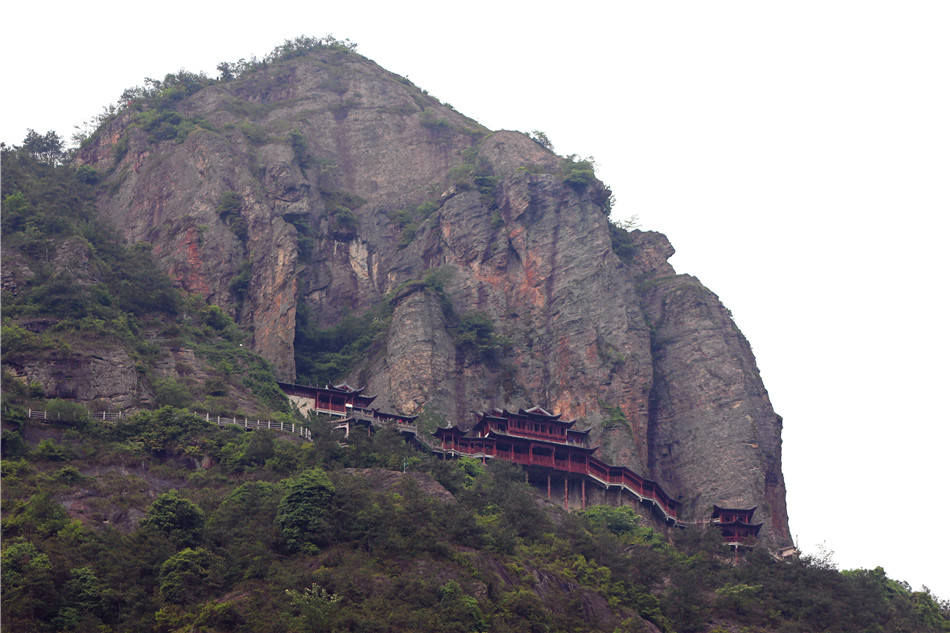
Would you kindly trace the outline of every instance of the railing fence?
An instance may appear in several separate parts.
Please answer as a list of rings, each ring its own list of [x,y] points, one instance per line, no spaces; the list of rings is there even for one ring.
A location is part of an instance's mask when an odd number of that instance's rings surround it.
[[[215,423],[219,426],[232,425],[240,426],[246,429],[268,429],[295,434],[308,440],[312,439],[312,432],[304,426],[293,422],[287,423],[286,422],[232,417],[212,416],[208,413],[191,412],[196,416],[203,417],[206,421]],[[38,410],[28,409],[28,418],[43,420],[63,420],[59,412],[51,412],[47,410]],[[105,421],[116,421],[129,416],[120,412],[96,412],[89,415],[94,419]]]

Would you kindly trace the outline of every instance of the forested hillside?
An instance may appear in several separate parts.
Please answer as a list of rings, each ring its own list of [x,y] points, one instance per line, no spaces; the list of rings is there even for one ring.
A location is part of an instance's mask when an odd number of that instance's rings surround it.
[[[347,441],[327,423],[314,421],[315,442],[285,439],[270,431],[223,430],[170,406],[113,423],[83,419],[55,424],[25,420],[23,405],[42,403],[12,383],[5,385],[4,426],[27,441],[6,442],[3,464],[3,625],[5,631],[540,631],[903,631],[950,631],[947,605],[886,577],[882,569],[838,572],[822,560],[775,561],[763,547],[734,560],[714,529],[677,531],[671,539],[641,525],[633,509],[602,507],[568,513],[544,501],[524,483],[520,468],[500,462],[441,461],[414,450],[393,433],[352,434]]]
[[[32,132],[20,147],[3,149],[2,281],[3,297],[3,369],[47,397],[82,402],[95,409],[119,411],[141,406],[190,405],[210,414],[238,413],[264,415],[290,412],[284,398],[276,386],[268,362],[244,347],[245,335],[223,311],[199,297],[183,294],[153,260],[148,244],[125,245],[112,225],[98,218],[93,200],[101,188],[100,174],[92,168],[69,166],[61,141],[52,133],[42,136]]]

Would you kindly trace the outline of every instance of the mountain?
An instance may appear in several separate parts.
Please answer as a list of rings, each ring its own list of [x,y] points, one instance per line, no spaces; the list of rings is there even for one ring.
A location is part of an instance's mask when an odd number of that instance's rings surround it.
[[[781,419],[772,411],[749,346],[713,293],[667,263],[673,248],[660,233],[625,229],[610,221],[610,190],[596,178],[591,161],[550,153],[543,134],[492,133],[337,41],[304,39],[286,43],[265,60],[220,65],[220,80],[183,72],[129,91],[75,156],[63,152],[57,136],[31,133],[20,147],[3,148],[2,626],[12,631],[313,631],[789,631],[948,631],[948,604],[874,570],[836,571],[827,558],[778,559],[773,550],[789,543],[780,460]],[[652,478],[681,502],[682,529],[661,528],[643,508],[594,504],[570,512],[526,486],[523,469],[501,460],[444,460],[417,450],[388,429],[366,434],[321,417],[301,418],[292,413],[275,380],[315,383],[349,381],[378,394],[375,406],[418,415],[418,426],[472,425],[471,409],[541,405],[588,430],[600,458]],[[756,509],[762,547],[733,552],[707,524],[713,505]]]
[[[437,423],[470,423],[472,410],[540,405],[588,425],[602,458],[653,478],[683,503],[684,517],[700,521],[713,506],[758,507],[764,538],[775,545],[790,545],[781,462],[781,418],[773,412],[748,344],[717,297],[692,276],[676,274],[667,261],[674,251],[663,234],[621,228],[610,223],[610,192],[587,161],[557,156],[524,133],[488,130],[399,77],[346,48],[321,46],[250,68],[230,80],[201,85],[182,73],[129,103],[83,147],[77,160],[105,176],[98,208],[129,243],[146,242],[163,267],[184,289],[220,306],[251,336],[253,348],[269,360],[281,380],[315,383],[350,381],[378,394],[377,404],[408,414],[424,413]]]

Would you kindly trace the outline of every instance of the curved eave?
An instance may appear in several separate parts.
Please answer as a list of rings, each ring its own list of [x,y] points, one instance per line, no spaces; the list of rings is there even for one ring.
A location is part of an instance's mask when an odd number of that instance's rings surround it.
[[[753,506],[752,508],[725,508],[714,504],[713,507],[713,518],[715,518],[723,513],[742,514],[748,513],[750,517],[755,513],[757,506]]]
[[[294,383],[288,383],[277,381],[276,383],[284,392],[293,391],[298,391],[306,393],[315,393],[321,389],[310,385],[301,385]]]
[[[561,447],[571,449],[575,449],[593,454],[600,447],[591,447],[564,442],[560,442],[548,439],[531,437],[506,433],[494,429],[489,431],[488,438],[512,440],[521,440],[531,442],[542,443],[556,447]]]
[[[737,523],[730,523],[726,524],[717,524],[720,529],[728,528],[735,531],[737,534],[741,532],[751,532],[751,536],[757,536],[763,524],[761,523],[757,524]]]
[[[373,408],[375,409],[371,409],[377,417],[402,420],[406,423],[413,423],[418,417],[418,415],[411,416],[407,416],[393,413],[383,412],[377,408]]]
[[[553,414],[545,410],[538,405],[527,410],[519,407],[519,414],[522,415],[537,417],[548,420],[559,420],[562,414]]]
[[[366,387],[354,388],[344,382],[338,385],[326,385],[323,389],[336,393],[356,396],[360,396]],[[377,396],[363,396],[373,398]]]

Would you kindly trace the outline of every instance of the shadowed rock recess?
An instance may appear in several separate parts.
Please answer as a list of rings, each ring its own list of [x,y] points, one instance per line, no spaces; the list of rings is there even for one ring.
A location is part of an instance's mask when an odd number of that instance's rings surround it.
[[[164,267],[187,291],[201,294],[233,315],[284,381],[364,383],[379,406],[443,424],[474,422],[471,411],[539,405],[589,427],[600,458],[652,477],[684,505],[680,517],[688,521],[708,518],[714,503],[727,507],[758,507],[754,520],[766,522],[760,535],[774,546],[790,544],[781,463],[781,419],[772,409],[749,346],[716,296],[691,276],[677,274],[667,262],[674,250],[662,234],[610,228],[608,189],[580,164],[561,158],[520,132],[490,131],[375,63],[347,50],[315,50],[212,85],[169,105],[178,134],[158,133],[143,104],[132,103],[83,148],[79,160],[108,174],[100,211],[117,225],[129,243],[147,242]],[[334,364],[301,343],[345,337],[343,325],[355,323],[374,334],[371,340],[339,350]]]

